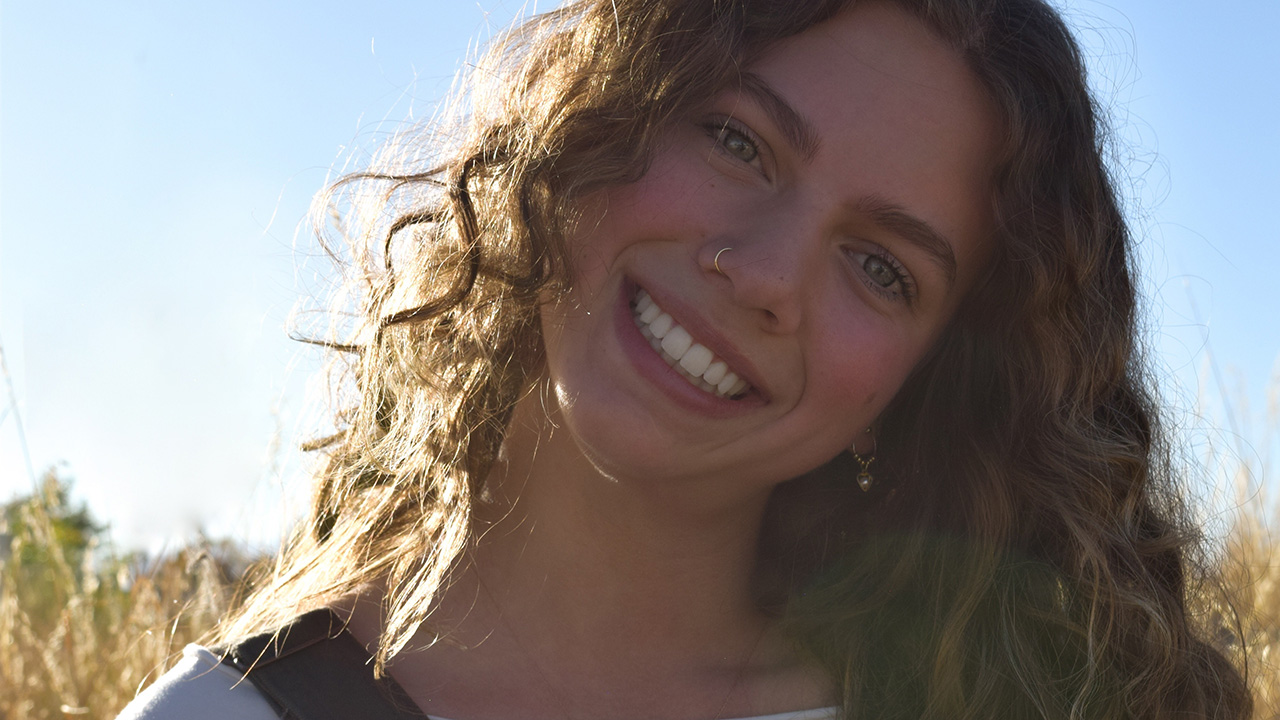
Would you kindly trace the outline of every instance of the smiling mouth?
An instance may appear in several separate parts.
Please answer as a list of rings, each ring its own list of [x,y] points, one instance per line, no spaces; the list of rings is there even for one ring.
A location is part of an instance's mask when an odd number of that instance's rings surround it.
[[[639,288],[631,303],[633,318],[641,334],[658,354],[675,370],[695,387],[721,398],[736,399],[745,395],[752,387],[730,369],[726,363],[705,346],[695,341],[687,330],[675,322],[669,314],[662,310],[645,290]]]

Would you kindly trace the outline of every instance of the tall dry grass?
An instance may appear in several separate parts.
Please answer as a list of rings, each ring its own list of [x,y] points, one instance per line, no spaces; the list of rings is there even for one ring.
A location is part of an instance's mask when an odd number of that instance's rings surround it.
[[[31,497],[8,504],[0,528],[0,720],[41,720],[71,717],[106,720],[114,718],[133,696],[174,662],[185,643],[198,641],[235,602],[248,562],[228,544],[201,541],[151,560],[139,554],[121,554],[100,543],[101,534],[84,511],[70,507],[66,484],[51,470]]]
[[[1280,720],[1280,469],[1275,466],[1273,452],[1280,448],[1280,369],[1279,365],[1266,394],[1267,406],[1264,424],[1260,431],[1247,425],[1251,418],[1245,393],[1240,393],[1241,402],[1234,406],[1227,404],[1224,411],[1230,434],[1214,448],[1212,444],[1205,465],[1217,472],[1217,485],[1234,489],[1235,506],[1220,565],[1223,582],[1240,618],[1241,653],[1247,661],[1247,668],[1255,702],[1255,718],[1269,720]],[[1228,396],[1219,377],[1219,393],[1225,404]]]
[[[1260,492],[1242,507],[1229,536],[1223,575],[1239,616],[1243,653],[1246,659],[1249,679],[1255,702],[1255,718],[1270,720],[1280,719],[1280,548],[1275,534],[1280,508],[1267,505]]]

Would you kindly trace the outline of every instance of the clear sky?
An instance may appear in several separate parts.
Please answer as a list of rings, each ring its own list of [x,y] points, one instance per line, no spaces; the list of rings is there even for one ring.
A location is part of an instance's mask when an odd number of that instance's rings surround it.
[[[299,460],[290,448],[314,356],[285,337],[284,327],[298,297],[320,286],[307,237],[294,249],[295,229],[330,170],[407,119],[429,115],[473,45],[507,23],[522,7],[514,0],[208,2],[9,0],[0,4],[0,332],[36,471],[58,463],[122,545],[173,543],[197,527],[263,542],[280,532],[282,483],[296,490]],[[1272,36],[1280,21],[1276,0],[1228,0],[1213,4],[1148,0],[1064,3],[1086,49],[1095,85],[1117,128],[1120,184],[1140,239],[1153,348],[1171,380],[1193,401],[1202,378],[1209,379],[1207,416],[1229,427],[1221,402],[1224,389],[1241,435],[1262,438],[1264,394],[1280,351],[1280,222],[1280,46]],[[6,397],[0,401],[0,499],[31,488]],[[1221,383],[1202,371],[1211,352]]]

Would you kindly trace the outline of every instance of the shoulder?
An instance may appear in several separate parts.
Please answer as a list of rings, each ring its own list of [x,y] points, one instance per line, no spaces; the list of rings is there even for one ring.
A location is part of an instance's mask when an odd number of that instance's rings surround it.
[[[189,645],[184,649],[182,660],[132,701],[116,720],[224,720],[232,718],[239,720],[279,720],[279,716],[259,691],[236,670],[220,662],[218,657],[206,648],[196,645]]]

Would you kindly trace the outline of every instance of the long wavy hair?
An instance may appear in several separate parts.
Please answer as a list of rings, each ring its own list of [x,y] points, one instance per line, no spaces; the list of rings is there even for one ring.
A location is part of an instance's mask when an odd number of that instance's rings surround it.
[[[767,511],[756,573],[758,600],[833,677],[850,718],[1243,718],[1251,711],[1246,687],[1224,642],[1228,615],[1202,602],[1206,574],[1158,418],[1140,347],[1130,238],[1104,161],[1105,140],[1078,49],[1059,16],[1041,0],[894,0],[956,50],[983,84],[1001,119],[1003,136],[992,198],[996,226],[991,265],[929,358],[918,367],[878,423],[877,488],[858,492],[846,458],[778,487]],[[219,630],[224,641],[280,625],[295,615],[379,582],[386,616],[379,668],[427,622],[432,602],[473,536],[471,519],[515,405],[542,377],[538,301],[565,289],[572,273],[562,239],[572,233],[583,194],[639,179],[662,128],[728,85],[771,44],[829,18],[852,0],[580,0],[526,21],[497,40],[471,73],[455,122],[415,128],[388,141],[366,169],[343,178],[319,199],[316,226],[348,280],[329,345],[337,356],[335,432],[309,446],[320,454],[312,507],[305,522],[246,606]]]

